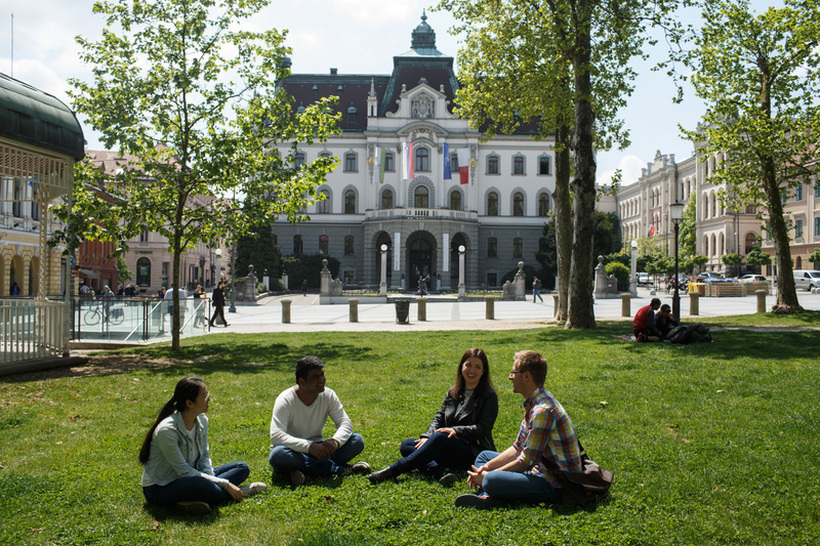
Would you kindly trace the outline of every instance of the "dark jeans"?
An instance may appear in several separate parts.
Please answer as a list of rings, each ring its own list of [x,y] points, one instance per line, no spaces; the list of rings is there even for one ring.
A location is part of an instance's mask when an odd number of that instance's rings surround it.
[[[449,439],[447,434],[442,432],[436,432],[428,438],[426,442],[419,448],[415,448],[415,439],[408,439],[402,442],[400,450],[403,457],[390,466],[398,475],[418,468],[436,478],[442,477],[446,469],[459,471],[469,469],[473,461],[474,457],[472,449],[468,443],[455,437]]]
[[[171,506],[178,502],[189,501],[202,501],[212,505],[228,503],[232,500],[228,493],[217,484],[203,477],[196,476],[180,478],[164,486],[154,485],[143,488],[144,495],[148,503],[161,506]],[[214,472],[217,477],[225,479],[238,486],[248,478],[250,472],[247,464],[243,462],[234,462],[214,468]]]
[[[213,325],[217,317],[220,317],[224,325],[228,324],[225,319],[224,312],[224,305],[218,305],[214,304],[214,311],[210,321]]]
[[[482,487],[477,494],[486,494],[494,499],[511,502],[538,503],[542,502],[549,503],[560,501],[561,497],[561,489],[554,489],[545,477],[530,471],[523,472],[501,471],[497,470],[488,472],[484,476]],[[486,450],[480,453],[476,459],[475,464],[477,468],[482,466],[497,456],[498,452]]]
[[[269,461],[274,471],[278,474],[286,475],[295,469],[313,476],[323,476],[336,475],[343,471],[349,462],[364,450],[364,439],[357,433],[353,433],[346,443],[337,450],[327,459],[320,461],[308,453],[297,452],[283,446],[277,446],[272,449],[269,457]]]

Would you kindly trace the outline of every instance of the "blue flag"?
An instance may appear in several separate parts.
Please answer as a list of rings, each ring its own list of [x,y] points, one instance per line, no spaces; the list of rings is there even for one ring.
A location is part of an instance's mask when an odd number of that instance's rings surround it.
[[[443,179],[448,180],[452,180],[451,171],[451,167],[449,151],[448,144],[444,142],[443,149]]]

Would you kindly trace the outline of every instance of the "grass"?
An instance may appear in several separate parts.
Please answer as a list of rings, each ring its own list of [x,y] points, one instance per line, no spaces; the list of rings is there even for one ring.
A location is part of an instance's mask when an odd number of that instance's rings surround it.
[[[160,346],[129,352],[145,359],[176,359],[174,364],[89,376],[63,371],[46,378],[13,377],[0,382],[0,544],[285,544],[294,545],[409,544],[813,544],[820,535],[820,425],[817,331],[719,330],[734,323],[711,320],[717,343],[681,346],[630,343],[610,337],[628,330],[627,323],[606,323],[591,331],[566,331],[559,328],[500,332],[348,333],[252,335],[220,334],[186,341],[179,356]],[[266,493],[198,519],[146,506],[139,485],[141,468],[135,459],[143,434],[179,378],[190,373],[204,377],[211,392],[211,449],[215,464],[242,459],[252,466],[251,480],[272,481],[267,459],[270,412],[277,393],[292,384],[295,359],[311,352],[327,361],[328,386],[337,391],[367,445],[363,457],[377,469],[396,460],[400,441],[424,431],[441,401],[463,350],[473,345],[486,349],[502,407],[493,434],[501,450],[512,442],[521,418],[521,397],[512,394],[506,377],[515,351],[529,347],[545,353],[550,364],[547,386],[565,406],[592,457],[617,476],[610,498],[588,510],[557,505],[522,507],[481,512],[454,508],[453,497],[468,490],[464,483],[448,490],[414,473],[372,488],[363,477],[314,481],[295,491],[277,482]],[[817,324],[817,313],[803,319],[792,316],[785,325]],[[754,315],[737,324],[758,323]]]

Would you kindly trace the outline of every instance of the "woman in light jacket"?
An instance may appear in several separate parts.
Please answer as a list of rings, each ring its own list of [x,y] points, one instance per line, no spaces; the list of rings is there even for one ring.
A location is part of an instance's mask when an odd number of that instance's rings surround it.
[[[249,477],[249,468],[244,462],[234,462],[213,469],[208,446],[208,420],[206,416],[210,400],[208,391],[202,379],[195,377],[185,377],[177,383],[173,396],[161,409],[153,425],[146,434],[139,456],[140,463],[144,465],[142,480],[143,492],[148,503],[161,506],[174,506],[186,512],[198,514],[209,513],[211,505],[223,504],[232,501],[239,501],[244,497],[266,490],[265,483],[256,483],[246,486],[238,487]]]
[[[495,450],[492,431],[498,412],[498,399],[491,382],[489,366],[486,354],[480,349],[474,348],[466,351],[460,360],[454,384],[448,391],[440,409],[434,417],[427,431],[418,439],[407,439],[400,445],[401,459],[380,471],[367,475],[373,485],[415,469],[419,469],[439,480],[442,485],[451,486],[458,478],[447,470],[461,471],[469,469],[478,453],[484,450]]]

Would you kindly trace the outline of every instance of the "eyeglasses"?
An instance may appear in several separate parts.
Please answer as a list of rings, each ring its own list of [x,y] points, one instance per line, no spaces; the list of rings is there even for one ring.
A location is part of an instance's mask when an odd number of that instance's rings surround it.
[[[524,371],[522,370],[512,370],[511,369],[510,374],[524,373]]]

